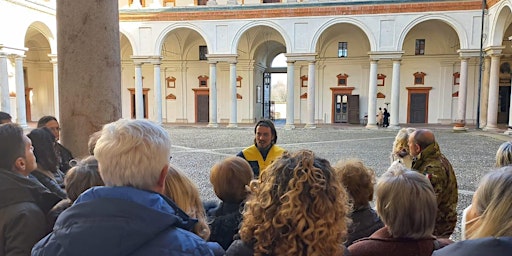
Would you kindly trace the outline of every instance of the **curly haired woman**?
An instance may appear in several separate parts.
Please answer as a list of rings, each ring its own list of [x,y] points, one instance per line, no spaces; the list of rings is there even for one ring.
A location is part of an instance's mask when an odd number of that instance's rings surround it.
[[[251,194],[245,205],[242,225],[239,233],[241,240],[236,240],[228,249],[226,255],[253,255],[257,256],[268,255],[346,255],[347,251],[343,245],[347,235],[347,223],[351,221],[347,217],[349,209],[348,198],[344,188],[335,176],[333,168],[327,160],[318,157],[311,151],[305,149],[294,153],[284,153],[282,157],[274,161],[261,176],[259,180],[252,181],[250,185]]]

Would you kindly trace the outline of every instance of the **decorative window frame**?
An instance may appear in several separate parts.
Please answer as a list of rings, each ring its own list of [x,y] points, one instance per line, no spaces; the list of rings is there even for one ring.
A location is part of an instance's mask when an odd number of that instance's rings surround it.
[[[385,80],[387,76],[383,74],[378,74],[377,77],[377,86],[385,86]]]
[[[459,72],[455,72],[453,75],[453,85],[459,85],[460,83],[460,74]]]
[[[242,86],[242,80],[243,78],[241,76],[237,76],[236,82],[237,80],[236,86],[237,88],[241,88]]]
[[[425,79],[426,73],[422,72],[417,72],[413,74],[414,78],[413,84],[416,85],[424,85],[425,83]]]
[[[341,73],[337,75],[337,86],[347,86],[348,84],[348,77],[350,77],[346,74],[341,74]]]
[[[301,87],[308,87],[308,76],[304,75],[300,77],[301,83]]]
[[[199,87],[208,87],[208,81],[209,77],[204,75],[200,75],[202,76],[198,76],[199,83]]]
[[[175,84],[176,78],[172,76],[168,77],[166,77],[165,81],[166,79],[167,88],[175,88]]]

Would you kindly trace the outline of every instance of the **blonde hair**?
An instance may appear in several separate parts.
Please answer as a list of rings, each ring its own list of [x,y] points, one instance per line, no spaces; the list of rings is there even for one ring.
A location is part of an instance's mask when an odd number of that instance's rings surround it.
[[[495,163],[495,167],[502,167],[510,165],[512,165],[512,141],[508,141],[501,144],[497,150],[495,159],[496,159]]]
[[[336,172],[337,176],[341,179],[342,184],[344,185],[353,201],[354,207],[356,209],[360,207],[368,205],[369,201],[373,200],[374,187],[375,183],[375,174],[373,170],[364,165],[362,161],[358,159],[350,159],[345,161],[341,161],[335,164],[333,167]]]
[[[169,166],[167,175],[165,181],[165,195],[173,200],[179,208],[183,210],[189,216],[198,220],[198,222],[194,227],[193,232],[202,238],[206,240],[210,237],[210,230],[206,220],[206,215],[204,207],[201,201],[197,187],[185,174],[173,166]]]
[[[158,183],[162,171],[168,164],[170,155],[171,143],[169,134],[161,127],[155,124],[145,120],[131,120],[122,119],[105,125],[101,131],[101,135],[97,142],[94,150],[94,154],[99,163],[99,170],[104,182],[108,186],[130,186],[141,189],[148,190],[153,190]]]
[[[88,189],[95,186],[103,186],[104,184],[98,171],[98,163],[94,156],[90,156],[78,161],[73,161],[78,163],[74,166],[66,173],[64,182],[67,195],[69,199],[73,202],[79,197],[79,195]]]
[[[395,162],[391,166],[379,179],[377,183],[376,194],[376,209],[384,223],[388,228],[393,238],[405,238],[418,239],[432,237],[435,225],[437,209],[437,203],[434,190],[429,180],[423,175],[417,172],[406,169],[402,164]]]
[[[314,256],[325,255],[343,255],[343,243],[347,235],[347,227],[350,221],[347,217],[349,210],[347,196],[345,190],[335,175],[333,169],[327,160],[316,157],[311,150],[301,150],[293,153],[286,152],[269,166],[259,179],[251,181],[251,194],[246,202],[240,234],[242,240],[247,243],[255,242],[253,247],[255,256],[270,255],[310,255]]]
[[[248,193],[246,187],[254,177],[252,169],[248,162],[242,158],[233,156],[225,159],[217,163],[212,167],[210,175],[210,181],[217,196],[220,199],[224,202],[231,203],[241,203],[246,197]]]
[[[476,212],[479,217],[468,230],[468,238],[473,239],[487,237],[491,236],[495,237],[512,236],[512,207],[509,206],[512,199],[512,166],[507,166],[490,172],[483,177],[477,190],[471,207],[475,207]]]
[[[401,151],[405,149],[406,152],[409,153],[408,140],[409,136],[414,132],[417,130],[414,128],[408,127],[410,128],[403,128],[399,130],[397,134],[393,143],[393,154],[397,154]]]

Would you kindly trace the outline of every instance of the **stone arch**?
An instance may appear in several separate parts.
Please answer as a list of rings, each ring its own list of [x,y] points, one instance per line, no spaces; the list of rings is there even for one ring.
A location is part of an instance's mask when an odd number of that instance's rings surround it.
[[[37,21],[33,22],[27,27],[25,31],[28,31],[28,29],[32,28],[34,29],[43,35],[48,41],[50,48],[51,53],[53,54],[57,54],[57,44],[56,39],[53,32],[52,31],[46,24],[40,21]],[[25,34],[25,38],[24,41],[28,40],[27,39],[27,34]]]
[[[132,52],[135,52],[135,48],[136,44],[135,43],[136,41],[130,33],[124,29],[120,27],[120,37],[122,36],[126,37],[127,40],[132,50]]]
[[[164,30],[163,29],[155,41],[155,48],[154,46],[155,51],[154,55],[159,56],[161,53],[163,44],[169,34],[170,33],[174,30],[182,28],[187,28],[192,30],[198,33],[205,41],[208,49],[213,49],[211,42],[204,31],[197,26],[193,24],[189,23],[186,23],[182,24],[177,24],[166,27]]]
[[[237,50],[239,43],[240,40],[243,35],[252,28],[259,26],[264,26],[269,27],[275,30],[280,34],[284,41],[287,50],[289,53],[292,49],[291,45],[292,47],[291,41],[286,32],[283,28],[274,22],[268,21],[255,21],[247,24],[243,26],[238,30],[233,39],[231,47],[231,54],[237,54]]]
[[[508,1],[503,1],[497,8],[497,10],[491,21],[489,26],[490,28],[488,37],[487,46],[498,46],[502,45],[502,42],[505,31],[507,29],[508,25],[512,23],[512,19],[510,17],[512,13],[512,4]]]
[[[325,23],[318,29],[313,38],[310,50],[310,52],[315,52],[319,40],[321,35],[330,27],[337,24],[345,23],[353,25],[361,29],[366,36],[370,45],[371,51],[376,51],[377,47],[376,41],[375,37],[369,28],[364,24],[358,20],[351,18],[341,17],[343,18],[335,18]]]

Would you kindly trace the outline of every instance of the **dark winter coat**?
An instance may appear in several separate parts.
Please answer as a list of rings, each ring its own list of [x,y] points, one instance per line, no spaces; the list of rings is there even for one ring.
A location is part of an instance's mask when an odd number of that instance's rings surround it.
[[[197,220],[191,219],[169,199],[155,192],[141,190],[131,187],[93,187],[82,194],[71,207],[66,210],[59,216],[52,232],[35,245],[32,252],[33,256],[44,255],[52,256],[67,255],[93,255],[97,256],[126,255],[157,255],[161,256],[180,255],[214,255],[205,241],[188,230],[192,230]]]
[[[17,173],[0,169],[0,256],[5,256],[30,255],[31,249],[36,242],[49,232],[45,215],[60,199],[41,185]]]
[[[352,213],[350,217],[353,220],[348,229],[348,236],[345,246],[350,246],[354,241],[364,237],[368,237],[381,228],[385,226],[384,225],[377,213],[368,205],[356,210]]]
[[[512,255],[512,237],[488,237],[478,239],[461,241],[445,247],[441,249],[434,252],[433,256],[508,256]]]
[[[217,242],[226,250],[230,246],[234,239],[234,236],[238,233],[240,224],[242,219],[241,208],[240,204],[227,203],[221,202],[218,207],[208,210],[207,214],[208,216],[208,220],[211,232],[210,237],[210,241]]]
[[[49,171],[38,169],[37,169],[30,174],[35,178],[44,186],[49,190],[55,194],[61,199],[66,199],[67,195],[65,191],[54,177],[54,174]]]

